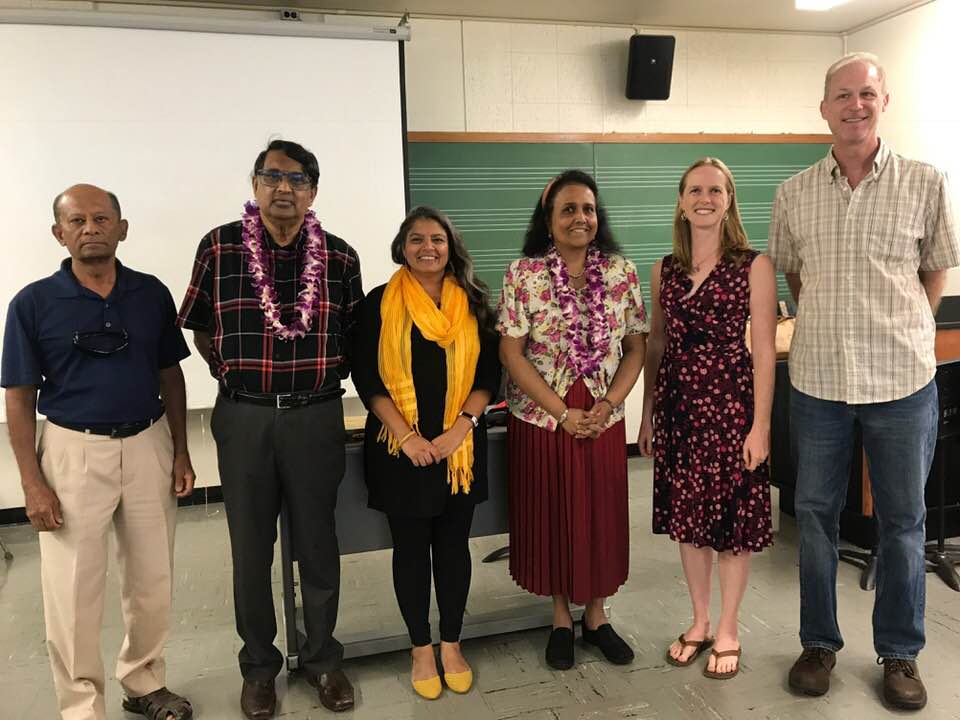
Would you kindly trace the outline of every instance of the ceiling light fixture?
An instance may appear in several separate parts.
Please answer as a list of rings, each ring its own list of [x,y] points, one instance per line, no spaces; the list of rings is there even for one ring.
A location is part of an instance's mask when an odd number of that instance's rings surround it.
[[[797,10],[808,11],[827,11],[851,1],[849,0],[795,0],[795,6]]]

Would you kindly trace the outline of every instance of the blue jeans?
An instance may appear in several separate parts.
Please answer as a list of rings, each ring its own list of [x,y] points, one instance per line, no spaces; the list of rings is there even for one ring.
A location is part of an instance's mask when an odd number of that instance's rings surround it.
[[[923,493],[935,450],[938,421],[938,395],[934,380],[914,394],[894,401],[857,405],[818,399],[792,388],[790,404],[791,442],[797,477],[795,508],[800,534],[800,584],[801,606],[800,636],[802,645],[838,651],[844,645],[837,622],[837,577],[839,521],[849,482],[855,419],[860,422],[871,482],[878,533],[876,593],[873,616],[874,648],[879,657],[914,659],[924,645],[925,565],[924,553],[926,509]]]

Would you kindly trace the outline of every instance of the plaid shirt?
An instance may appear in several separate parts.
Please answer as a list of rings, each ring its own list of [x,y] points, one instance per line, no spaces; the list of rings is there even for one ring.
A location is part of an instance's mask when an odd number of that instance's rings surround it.
[[[359,260],[355,250],[339,238],[327,232],[324,251],[325,273],[320,289],[319,312],[314,317],[310,330],[304,337],[290,341],[282,340],[267,328],[264,314],[255,295],[248,268],[248,256],[243,247],[241,222],[237,221],[212,230],[199,244],[192,277],[179,312],[178,322],[182,328],[207,332],[211,338],[210,369],[214,378],[227,388],[249,392],[278,393],[336,389],[349,372],[347,353],[357,305],[363,296]],[[306,231],[302,229],[298,240],[285,247],[278,246],[266,230],[264,246],[269,266],[274,270],[274,281],[281,309],[281,322],[288,325],[293,317],[293,307],[300,289],[299,275],[303,265]]]
[[[852,190],[830,151],[824,159],[783,183],[777,191],[769,234],[769,251],[779,272],[800,274],[802,287],[789,361],[791,384],[800,391],[817,398],[854,404],[884,402],[906,397],[926,385],[934,377],[936,366],[934,351],[935,320],[917,272],[947,269],[960,264],[960,248],[952,219],[951,204],[944,175],[933,166],[896,155],[881,140],[872,171]]]

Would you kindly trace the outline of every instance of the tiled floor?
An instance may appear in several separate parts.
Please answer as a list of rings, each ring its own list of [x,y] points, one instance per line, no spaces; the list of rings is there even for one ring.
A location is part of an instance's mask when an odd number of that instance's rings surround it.
[[[847,720],[893,716],[879,701],[881,669],[876,666],[869,632],[873,594],[859,590],[857,569],[840,565],[840,617],[848,645],[840,655],[830,694],[818,699],[795,697],[786,688],[785,675],[797,652],[798,597],[795,525],[785,516],[775,547],[757,556],[742,614],[743,672],[731,682],[703,679],[699,666],[680,670],[663,662],[664,647],[685,627],[691,613],[674,544],[650,533],[650,467],[645,461],[631,460],[632,559],[630,581],[611,601],[614,622],[639,652],[632,666],[614,667],[578,645],[578,664],[569,672],[553,672],[541,658],[548,631],[534,630],[464,642],[465,653],[476,673],[476,688],[463,697],[447,692],[435,703],[418,699],[408,685],[408,654],[400,652],[348,661],[345,668],[358,690],[358,705],[346,718],[388,720],[424,719],[489,720],[738,719]],[[168,685],[190,697],[200,720],[241,718],[238,701],[240,681],[234,658],[239,647],[233,626],[229,553],[222,505],[181,509],[177,541],[177,580],[174,627],[168,647]],[[17,557],[0,570],[0,719],[8,720],[57,718],[44,644],[36,536],[28,527],[3,527],[0,533]],[[921,657],[921,670],[929,688],[929,705],[916,718],[960,718],[960,596],[928,574],[927,647]],[[344,556],[340,622],[342,632],[373,627],[396,633],[401,624],[391,589],[387,552]],[[504,562],[476,568],[468,613],[478,613],[527,600],[509,579]],[[290,720],[331,717],[301,678],[279,678],[280,717]],[[115,572],[111,573],[103,636],[104,656],[110,669],[122,636]],[[108,680],[108,717],[122,719],[117,682]],[[474,541],[475,559],[503,543],[502,537]]]

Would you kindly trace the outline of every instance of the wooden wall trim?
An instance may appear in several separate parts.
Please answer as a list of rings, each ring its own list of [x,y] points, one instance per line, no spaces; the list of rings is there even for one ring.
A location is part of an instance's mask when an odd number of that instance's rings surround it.
[[[408,141],[426,143],[566,143],[691,144],[827,144],[833,142],[830,134],[743,134],[727,133],[721,134],[699,133],[607,133],[497,133],[475,132],[408,132]]]

